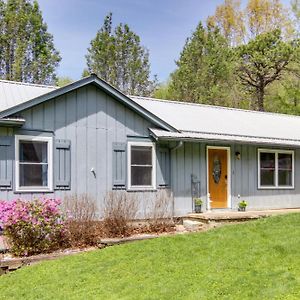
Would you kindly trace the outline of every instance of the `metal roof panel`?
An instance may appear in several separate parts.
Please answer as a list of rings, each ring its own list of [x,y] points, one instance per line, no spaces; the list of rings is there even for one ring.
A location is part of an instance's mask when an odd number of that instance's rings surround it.
[[[274,113],[261,112],[246,110],[190,103],[155,99],[151,98],[137,97],[131,96],[132,99],[142,106],[180,131],[200,133],[207,133],[227,135],[273,139],[279,139],[300,140],[300,117]]]
[[[33,84],[22,83],[13,81],[0,80],[0,112],[8,109],[37,97],[57,89],[58,87]]]

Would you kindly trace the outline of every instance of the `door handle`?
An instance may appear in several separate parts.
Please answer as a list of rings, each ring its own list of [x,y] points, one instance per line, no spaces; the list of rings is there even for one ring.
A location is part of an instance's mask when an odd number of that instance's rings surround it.
[[[227,175],[225,175],[225,179],[227,180]]]

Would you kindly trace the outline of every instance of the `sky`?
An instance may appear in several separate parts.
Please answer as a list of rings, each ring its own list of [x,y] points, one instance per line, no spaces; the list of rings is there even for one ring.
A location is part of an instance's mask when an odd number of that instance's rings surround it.
[[[113,24],[127,23],[131,29],[140,36],[142,45],[149,49],[150,55],[151,71],[152,75],[157,74],[160,81],[166,81],[170,73],[176,68],[175,61],[178,59],[187,37],[189,37],[200,21],[204,22],[208,16],[213,14],[217,6],[223,2],[223,0],[39,0],[40,7],[42,11],[44,20],[48,26],[48,30],[54,37],[55,46],[60,52],[62,60],[57,71],[59,76],[66,76],[76,80],[80,78],[83,70],[86,66],[85,56],[91,40],[95,37],[96,33],[102,25],[104,18],[109,12],[113,12]],[[283,0],[284,4],[288,4],[290,0]]]

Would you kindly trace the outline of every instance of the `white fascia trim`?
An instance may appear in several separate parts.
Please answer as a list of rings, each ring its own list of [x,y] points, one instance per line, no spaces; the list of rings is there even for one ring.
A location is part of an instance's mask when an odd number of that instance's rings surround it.
[[[155,190],[156,188],[156,150],[155,143],[151,142],[150,142],[129,141],[127,144],[127,190],[130,191],[140,191]],[[132,186],[131,183],[131,147],[133,146],[142,146],[147,147],[151,146],[152,148],[152,185],[150,186]]]
[[[15,192],[53,192],[53,137],[30,136],[28,135],[16,135],[15,138]],[[20,187],[19,178],[20,171],[19,158],[19,142],[21,141],[30,141],[43,142],[47,142],[48,169],[48,185],[47,187],[35,186],[24,187]]]

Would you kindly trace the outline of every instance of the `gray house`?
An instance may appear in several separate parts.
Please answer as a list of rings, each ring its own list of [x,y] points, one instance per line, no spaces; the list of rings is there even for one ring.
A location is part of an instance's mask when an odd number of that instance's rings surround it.
[[[145,200],[161,189],[170,189],[174,196],[174,215],[183,215],[193,211],[193,197],[201,197],[204,201],[206,209],[236,209],[240,200],[248,201],[250,209],[292,208],[300,207],[300,117],[170,101],[147,98],[126,96],[96,76],[92,75],[67,86],[59,88],[5,81],[0,81],[0,199],[31,198],[42,195],[61,198],[70,193],[87,193],[101,204],[107,192],[117,189],[125,190],[129,193],[138,193]]]

